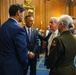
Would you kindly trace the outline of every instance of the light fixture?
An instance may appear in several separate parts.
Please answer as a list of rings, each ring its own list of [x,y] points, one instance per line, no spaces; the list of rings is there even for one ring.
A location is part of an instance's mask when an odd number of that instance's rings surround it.
[[[76,0],[63,0],[68,4],[76,5]]]

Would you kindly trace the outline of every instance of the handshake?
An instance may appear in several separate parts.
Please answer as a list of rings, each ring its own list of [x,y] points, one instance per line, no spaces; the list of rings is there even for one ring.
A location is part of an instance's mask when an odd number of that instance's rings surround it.
[[[30,51],[28,53],[29,59],[31,59],[35,57],[35,53],[34,53]]]

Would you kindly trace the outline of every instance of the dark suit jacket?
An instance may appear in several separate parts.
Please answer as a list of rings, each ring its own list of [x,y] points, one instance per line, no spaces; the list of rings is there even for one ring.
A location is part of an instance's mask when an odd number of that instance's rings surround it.
[[[10,18],[0,27],[0,75],[23,75],[23,68],[25,68],[27,64],[28,60],[28,51],[26,45],[26,37],[25,30],[19,26],[17,22],[14,20]]]
[[[60,36],[57,37],[53,40],[52,45],[50,51],[50,53],[48,57],[48,66],[47,67],[51,69],[51,73],[53,73],[50,75],[76,75],[75,72],[76,71],[74,65],[73,64],[74,58],[76,54],[76,40],[74,36],[72,35],[70,31],[65,31],[61,33]]]
[[[31,41],[29,41],[27,33],[25,26],[23,27],[25,30],[27,43],[27,46],[28,50],[34,52],[36,56],[38,52],[37,53],[38,47],[38,31],[36,29],[32,28],[31,29]]]
[[[48,54],[47,56],[48,50],[48,40],[50,37],[52,33],[52,31],[50,31],[47,36],[45,36],[38,34],[39,39],[44,40],[42,41],[46,41],[46,45],[45,49],[46,47],[45,59],[44,65],[48,64],[47,63],[47,58]]]
[[[38,37],[42,40],[47,42],[52,33],[52,31],[50,31],[47,36],[46,36],[39,34],[38,33]]]

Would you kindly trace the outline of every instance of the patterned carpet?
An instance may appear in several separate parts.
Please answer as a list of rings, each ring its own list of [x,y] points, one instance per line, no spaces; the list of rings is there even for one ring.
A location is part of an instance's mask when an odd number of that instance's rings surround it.
[[[37,64],[37,75],[49,75],[49,70],[46,69],[46,66],[44,66],[44,60],[45,56],[40,56],[40,59]]]
[[[36,75],[49,75],[49,70],[45,68],[47,67],[45,66],[44,65],[44,60],[45,56],[43,55],[41,55],[39,59],[39,61],[37,61],[37,66],[36,70],[37,69],[36,73],[38,74]],[[76,56],[74,60],[74,64],[76,67]],[[27,75],[30,75],[29,72],[31,70],[29,70]]]
[[[75,55],[74,62],[75,68],[76,66],[76,57]]]
[[[39,59],[39,61],[37,61],[37,65],[36,69],[38,69],[36,71],[37,75],[49,75],[49,69],[48,71],[44,65],[44,60],[45,56],[43,55],[41,55]],[[29,75],[29,71],[31,70],[29,70],[27,75]]]

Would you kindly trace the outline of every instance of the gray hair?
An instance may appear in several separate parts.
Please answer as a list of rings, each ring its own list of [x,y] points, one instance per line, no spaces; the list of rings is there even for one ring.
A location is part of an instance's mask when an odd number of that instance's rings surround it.
[[[53,19],[56,24],[58,22],[58,18],[56,17],[51,17],[51,19]]]
[[[63,15],[59,18],[58,23],[62,23],[61,22],[66,26],[69,27],[69,24],[73,24],[73,18],[72,20],[71,16],[67,15]]]

